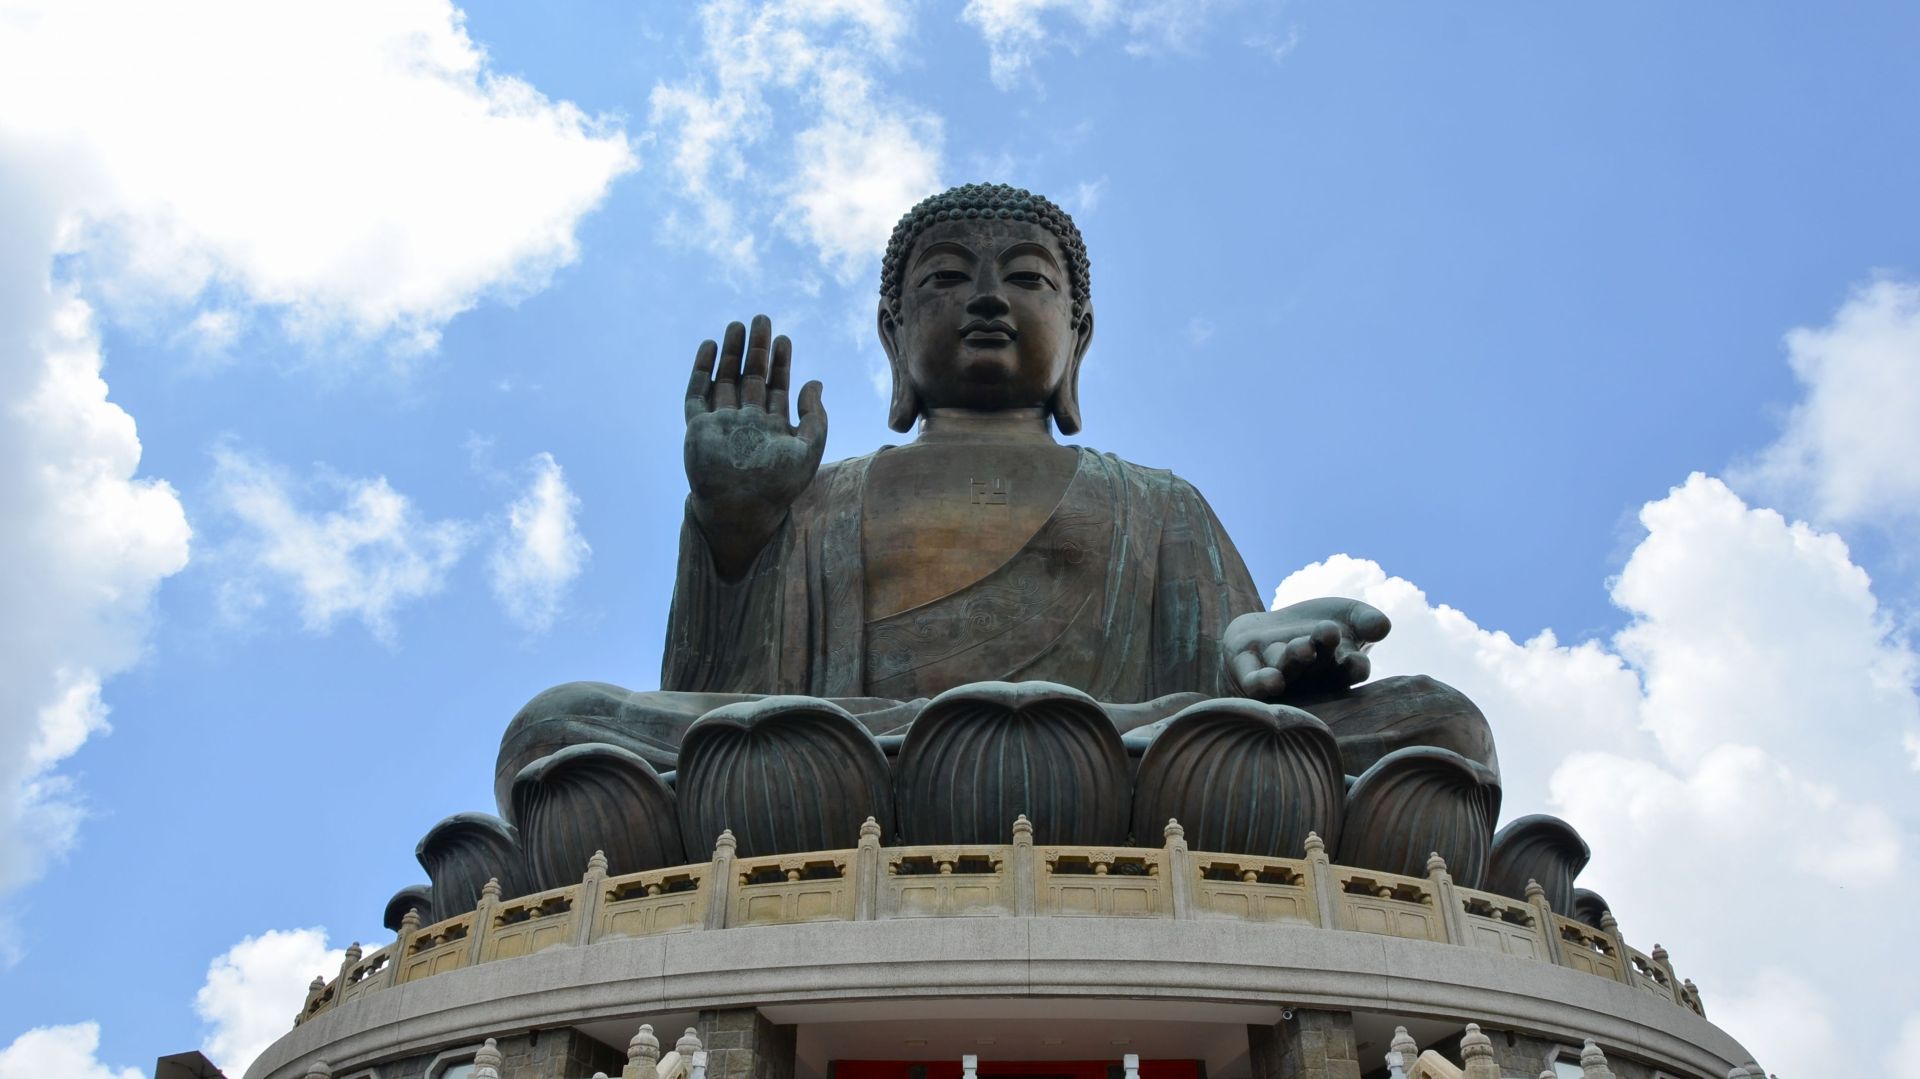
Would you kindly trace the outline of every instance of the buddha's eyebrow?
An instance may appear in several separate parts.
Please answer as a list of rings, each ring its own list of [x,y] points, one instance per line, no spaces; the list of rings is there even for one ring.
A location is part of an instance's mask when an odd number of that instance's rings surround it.
[[[1058,261],[1045,245],[1030,241],[1021,241],[1010,246],[999,254],[998,260],[1002,262],[1021,255],[1034,255],[1042,258],[1057,270],[1059,269]]]
[[[938,241],[930,244],[917,255],[914,260],[915,266],[937,255],[951,255],[971,261],[977,257],[971,249],[954,241]]]

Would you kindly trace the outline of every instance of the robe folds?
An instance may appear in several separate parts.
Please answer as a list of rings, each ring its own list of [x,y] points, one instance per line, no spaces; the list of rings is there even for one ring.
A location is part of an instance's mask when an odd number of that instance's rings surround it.
[[[749,571],[732,583],[718,577],[701,527],[688,516],[683,528],[661,680],[663,690],[913,700],[970,682],[1043,680],[1073,686],[1104,702],[1144,701],[1174,693],[1232,696],[1221,639],[1232,618],[1264,607],[1244,563],[1200,493],[1174,474],[1080,447],[1075,472],[1050,516],[1013,556],[978,582],[912,609],[871,621],[865,617],[862,524],[866,477],[877,453],[824,466]]]

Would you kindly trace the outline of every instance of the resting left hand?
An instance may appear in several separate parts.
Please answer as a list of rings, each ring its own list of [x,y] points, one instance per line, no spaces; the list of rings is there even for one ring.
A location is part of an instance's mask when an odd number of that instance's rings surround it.
[[[1228,659],[1228,676],[1244,695],[1264,701],[1277,702],[1351,687],[1370,676],[1370,661],[1364,652],[1388,633],[1392,625],[1385,614],[1363,601],[1324,597],[1273,611],[1251,612],[1232,620],[1223,642]]]

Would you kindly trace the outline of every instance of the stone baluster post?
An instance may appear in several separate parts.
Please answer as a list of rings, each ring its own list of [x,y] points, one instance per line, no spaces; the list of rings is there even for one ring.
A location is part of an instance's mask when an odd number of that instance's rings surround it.
[[[1395,1028],[1385,1062],[1389,1072],[1389,1079],[1407,1079],[1407,1073],[1419,1056],[1418,1045],[1403,1025]]]
[[[1601,918],[1601,930],[1608,938],[1614,948],[1620,970],[1620,980],[1629,985],[1634,985],[1634,972],[1630,953],[1617,921],[1611,911],[1603,911]]]
[[[1692,1006],[1701,1016],[1705,1017],[1704,1003],[1700,996],[1697,985],[1689,978],[1682,983],[1685,991],[1692,1001]]]
[[[599,911],[606,898],[606,882],[608,878],[609,863],[603,851],[597,849],[589,861],[578,889],[573,907],[573,943],[584,946],[592,941],[597,925]]]
[[[1481,1030],[1478,1024],[1469,1023],[1461,1040],[1461,1048],[1464,1065],[1463,1072],[1464,1079],[1501,1079],[1499,1066],[1494,1054],[1491,1041]]]
[[[1445,861],[1437,852],[1431,852],[1426,865],[1428,879],[1434,895],[1434,901],[1438,905],[1447,942],[1454,944],[1466,944],[1470,940],[1464,920],[1464,909],[1453,883]]]
[[[1650,959],[1665,977],[1666,987],[1673,1000],[1678,1004],[1684,1005],[1684,997],[1681,990],[1681,982],[1675,977],[1668,950],[1657,942],[1650,953]]]
[[[332,1079],[332,1067],[324,1060],[315,1060],[309,1067],[304,1079]]]
[[[1727,1079],[1752,1079],[1751,1074],[1744,1065],[1738,1065],[1729,1070]]]
[[[1305,855],[1308,865],[1309,884],[1313,891],[1316,899],[1319,927],[1329,929],[1345,928],[1340,924],[1337,882],[1334,878],[1324,842],[1316,832],[1310,832],[1304,843]]]
[[[971,1054],[964,1054],[962,1058],[962,1079],[977,1079],[978,1056]]]
[[[1543,887],[1535,880],[1530,878],[1525,893],[1526,900],[1533,911],[1538,929],[1543,938],[1545,959],[1556,965],[1565,965],[1562,942],[1555,920],[1555,914],[1550,905]]]
[[[658,1079],[658,1062],[660,1055],[660,1044],[650,1024],[642,1024],[627,1046],[627,1064],[622,1068],[621,1079]]]
[[[861,826],[854,868],[854,916],[856,920],[874,920],[880,916],[879,903],[883,862],[881,845],[882,828],[874,817],[869,816]]]
[[[1123,1065],[1124,1079],[1140,1079],[1140,1059],[1139,1054],[1123,1054]]]
[[[708,1064],[708,1053],[702,1049],[692,1053],[689,1059],[687,1071],[687,1079],[706,1079]]]
[[[736,844],[735,838],[729,829],[723,831],[716,841],[708,876],[708,904],[703,927],[709,929],[725,928],[730,916],[731,902],[736,884],[734,867]]]
[[[1015,916],[1030,917],[1036,913],[1038,898],[1038,877],[1032,823],[1021,813],[1013,824],[1012,876],[1011,883],[1014,899]]]
[[[484,886],[473,916],[469,936],[470,944],[466,965],[476,965],[481,962],[485,943],[492,931],[494,918],[502,897],[502,888],[498,877],[490,878]]]
[[[343,1000],[350,984],[350,976],[363,957],[363,950],[360,942],[354,941],[346,950],[337,976],[334,1002],[336,1006]]]
[[[404,962],[411,949],[421,925],[421,915],[418,907],[409,907],[402,919],[392,951],[383,986],[390,987],[400,983]]]
[[[1182,827],[1176,819],[1170,819],[1163,830],[1168,870],[1170,877],[1170,891],[1174,919],[1190,919],[1197,916],[1195,891],[1195,870]]]
[[[501,1079],[500,1070],[503,1064],[503,1056],[498,1047],[495,1039],[488,1037],[474,1059],[474,1069],[471,1079]]]
[[[1587,1038],[1584,1043],[1580,1058],[1583,1079],[1615,1079],[1615,1075],[1609,1066],[1603,1052],[1593,1039]]]
[[[295,1018],[296,1025],[306,1019],[313,1008],[316,1000],[324,991],[326,987],[326,981],[323,975],[316,975],[309,984],[307,994],[302,1006]]]

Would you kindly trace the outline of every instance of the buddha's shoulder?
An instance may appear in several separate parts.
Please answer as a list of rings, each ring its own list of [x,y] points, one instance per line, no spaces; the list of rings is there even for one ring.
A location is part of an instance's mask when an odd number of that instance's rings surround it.
[[[1140,464],[1123,458],[1116,454],[1083,447],[1075,447],[1082,455],[1083,461],[1091,463],[1131,482],[1169,495],[1198,496],[1198,491],[1191,483],[1171,470]]]

